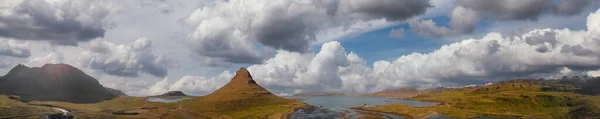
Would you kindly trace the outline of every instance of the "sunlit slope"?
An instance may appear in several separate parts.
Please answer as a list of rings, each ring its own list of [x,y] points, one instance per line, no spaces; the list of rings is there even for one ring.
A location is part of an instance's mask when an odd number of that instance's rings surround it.
[[[24,103],[10,99],[9,98],[8,96],[0,95],[0,118],[29,118],[33,119],[44,118],[44,114],[56,113],[59,111],[56,111],[48,107],[36,106],[28,105]]]
[[[594,117],[600,117],[600,96],[584,95],[574,93],[581,88],[573,85],[561,83],[555,81],[535,80],[514,80],[486,86],[471,87],[446,91],[439,93],[422,95],[412,98],[418,100],[442,102],[441,105],[418,108],[397,104],[367,108],[365,109],[405,114],[417,118],[423,118],[438,113],[457,118],[465,118],[485,116],[486,117],[506,117],[529,118],[571,118]]]
[[[187,104],[184,104],[184,109],[196,112],[206,112],[211,115],[223,115],[222,118],[282,118],[286,113],[290,113],[294,110],[293,107],[297,107],[306,106],[302,103],[297,101],[284,98],[275,95],[259,85],[253,80],[249,72],[244,68],[240,68],[236,73],[236,74],[230,82],[221,88],[210,94],[205,96],[195,98]]]

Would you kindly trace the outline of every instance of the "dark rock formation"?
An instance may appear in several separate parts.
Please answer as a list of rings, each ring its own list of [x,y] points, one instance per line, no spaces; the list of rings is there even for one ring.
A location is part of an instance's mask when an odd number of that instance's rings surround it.
[[[108,88],[106,86],[106,90],[110,92],[112,95],[117,96],[128,96],[126,94],[121,91],[116,89]]]
[[[181,91],[170,91],[164,94],[158,96],[189,96],[185,94]]]
[[[24,101],[31,101],[35,100],[42,101],[60,101],[76,103],[95,103],[114,98],[115,96],[108,91],[95,79],[76,68],[66,64],[47,64],[42,67],[32,67],[32,68],[19,64],[7,73],[0,81],[0,94],[13,95],[19,96]]]

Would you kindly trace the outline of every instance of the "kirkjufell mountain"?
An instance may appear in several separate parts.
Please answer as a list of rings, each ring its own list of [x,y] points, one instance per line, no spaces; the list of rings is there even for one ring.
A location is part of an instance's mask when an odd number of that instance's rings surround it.
[[[66,64],[47,64],[41,67],[29,67],[19,64],[8,72],[6,75],[0,78],[0,94],[19,96],[22,101],[60,101],[76,103],[93,103],[111,99],[117,97],[101,85],[97,80],[74,67]]]
[[[188,104],[184,104],[184,108],[193,110],[197,112],[203,112],[214,113],[218,115],[228,115],[221,118],[282,118],[281,116],[289,115],[293,112],[295,108],[307,106],[301,102],[280,97],[272,93],[258,84],[252,77],[249,71],[244,68],[240,68],[230,82],[212,93],[205,96],[195,98]],[[259,114],[254,114],[258,111],[269,115]]]
[[[261,86],[257,84],[257,82],[253,79],[248,70],[244,68],[240,68],[236,73],[236,74],[229,83],[220,88],[209,95],[261,95],[273,95],[273,94]]]

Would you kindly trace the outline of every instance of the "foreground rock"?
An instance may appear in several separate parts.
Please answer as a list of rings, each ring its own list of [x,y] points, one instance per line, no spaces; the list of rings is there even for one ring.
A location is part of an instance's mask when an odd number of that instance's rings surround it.
[[[117,96],[112,94],[106,89],[95,79],[76,68],[66,64],[47,64],[42,67],[35,67],[31,68],[20,64],[13,68],[4,76],[0,80],[0,94],[19,96],[21,101],[59,101],[77,103],[92,103],[99,102],[111,99]]]

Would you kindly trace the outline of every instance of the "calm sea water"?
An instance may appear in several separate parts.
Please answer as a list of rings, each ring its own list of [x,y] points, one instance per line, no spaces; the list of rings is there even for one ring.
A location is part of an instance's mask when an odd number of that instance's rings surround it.
[[[309,111],[301,110],[293,114],[291,118],[298,119],[322,119],[345,118],[359,118],[365,116],[360,114],[355,110],[349,109],[353,107],[368,106],[374,106],[392,104],[396,103],[401,104],[418,107],[436,105],[439,103],[429,102],[424,102],[412,100],[403,100],[382,98],[368,97],[331,96],[290,96],[286,98],[295,99],[300,99],[304,102],[310,105],[317,107],[315,110]],[[402,117],[390,114],[385,113],[381,113],[389,118],[398,119],[402,119]]]

